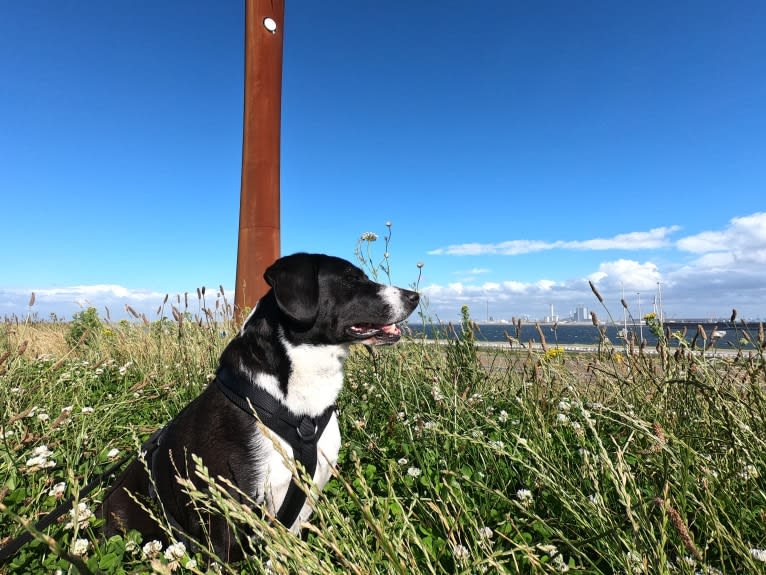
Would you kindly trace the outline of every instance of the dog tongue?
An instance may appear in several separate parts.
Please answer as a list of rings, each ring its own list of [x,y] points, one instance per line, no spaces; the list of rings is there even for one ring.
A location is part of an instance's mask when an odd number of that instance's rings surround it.
[[[382,331],[389,334],[396,335],[400,335],[401,333],[399,329],[395,324],[390,324],[392,325],[387,325],[382,327]]]

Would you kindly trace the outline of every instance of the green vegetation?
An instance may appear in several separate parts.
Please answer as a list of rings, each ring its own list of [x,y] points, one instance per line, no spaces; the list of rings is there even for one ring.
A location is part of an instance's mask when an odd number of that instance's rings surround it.
[[[207,552],[176,548],[158,550],[136,533],[103,541],[91,512],[104,492],[102,487],[78,504],[79,515],[66,514],[63,521],[39,535],[2,569],[9,573],[98,572],[365,573],[766,573],[766,372],[763,333],[750,335],[758,352],[712,357],[682,344],[651,354],[602,346],[592,356],[512,348],[477,350],[468,309],[463,310],[461,337],[437,344],[413,340],[371,353],[361,347],[349,358],[345,388],[339,402],[343,444],[337,476],[320,496],[303,541],[222,496],[210,477],[211,494],[195,493],[199,504],[248,521],[262,541],[259,553],[247,564],[230,566],[217,563]],[[215,370],[217,358],[235,328],[225,313],[200,311],[199,317],[173,308],[174,320],[112,323],[86,311],[71,324],[7,322],[0,327],[0,539],[6,540],[77,492],[111,462],[130,452],[200,392]]]

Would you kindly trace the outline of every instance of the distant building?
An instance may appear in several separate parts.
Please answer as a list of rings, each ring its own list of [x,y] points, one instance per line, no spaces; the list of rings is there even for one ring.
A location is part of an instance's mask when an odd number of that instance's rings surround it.
[[[581,304],[576,307],[573,317],[573,321],[580,322],[589,321],[590,317],[589,312],[586,306]]]

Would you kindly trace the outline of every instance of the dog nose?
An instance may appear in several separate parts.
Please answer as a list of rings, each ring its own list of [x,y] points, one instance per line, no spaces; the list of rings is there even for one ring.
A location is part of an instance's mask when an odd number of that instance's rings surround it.
[[[408,290],[403,290],[404,297],[407,302],[414,306],[418,303],[419,299],[419,295],[417,292]]]

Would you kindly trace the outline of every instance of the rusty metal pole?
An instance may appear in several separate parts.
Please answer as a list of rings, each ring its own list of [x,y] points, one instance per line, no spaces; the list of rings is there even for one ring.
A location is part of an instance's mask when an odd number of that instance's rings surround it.
[[[282,62],[284,18],[284,0],[246,0],[245,15],[245,73],[243,139],[239,228],[235,293],[235,318],[242,320],[242,313],[253,307],[269,288],[263,279],[264,270],[280,256],[280,141]]]

